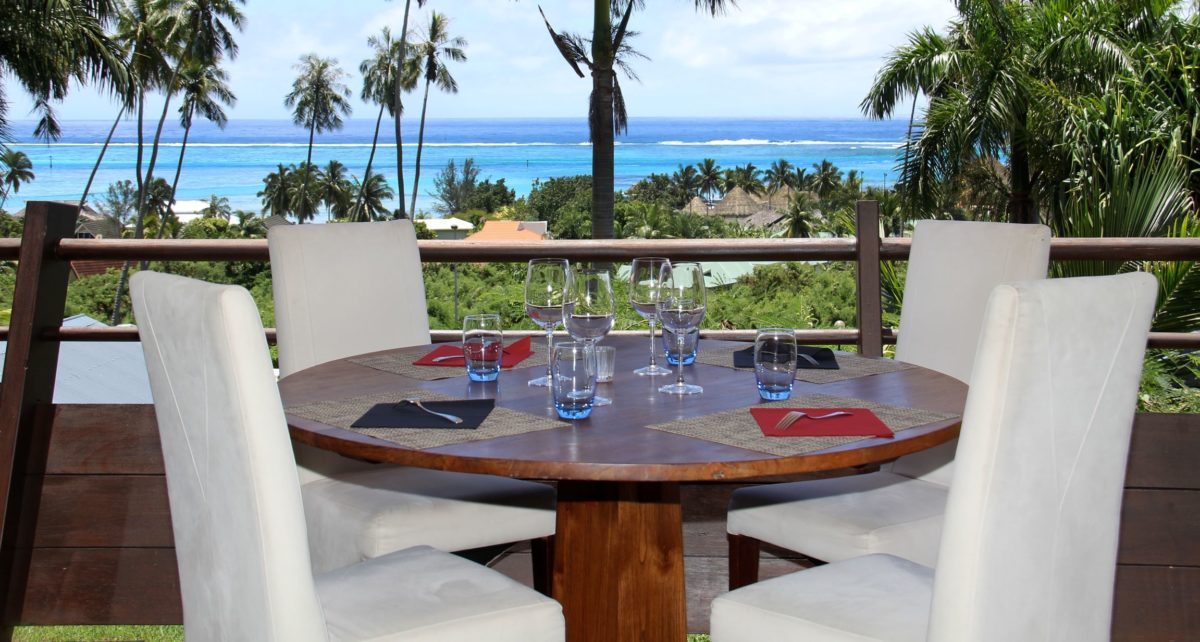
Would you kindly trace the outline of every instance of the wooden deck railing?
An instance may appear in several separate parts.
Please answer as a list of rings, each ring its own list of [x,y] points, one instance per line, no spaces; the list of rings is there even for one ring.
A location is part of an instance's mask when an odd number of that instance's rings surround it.
[[[74,240],[75,207],[36,201],[28,205],[23,239],[0,239],[0,260],[19,260],[10,327],[0,329],[8,344],[0,402],[0,605],[4,610],[0,642],[8,639],[15,624],[179,623],[182,617],[161,456],[151,405],[54,405],[52,399],[59,346],[61,341],[137,340],[136,328],[61,328],[70,260],[267,261],[267,243],[260,240],[178,241]],[[1200,466],[1200,415],[1138,415],[1126,484],[1113,637],[1120,640],[1200,639]],[[857,329],[800,331],[805,343],[856,343],[864,354],[878,354],[893,337],[882,326],[879,261],[907,259],[909,240],[878,238],[878,208],[874,202],[858,203],[858,239],[793,239],[560,241],[533,243],[483,243],[467,241],[419,241],[423,262],[525,261],[535,257],[566,256],[573,260],[620,262],[647,255],[707,261],[760,260],[854,261],[857,265]],[[1051,260],[1200,260],[1200,239],[1054,239]],[[1150,347],[1200,349],[1200,333],[1151,333]],[[749,339],[752,331],[711,331],[706,336]]]

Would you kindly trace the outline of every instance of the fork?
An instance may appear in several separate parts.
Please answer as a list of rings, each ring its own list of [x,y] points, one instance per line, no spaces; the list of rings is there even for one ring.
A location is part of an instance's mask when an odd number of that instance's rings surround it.
[[[425,412],[442,418],[454,424],[459,424],[463,423],[463,419],[455,415],[434,411],[424,407],[419,399],[413,399],[402,399],[399,403],[400,406],[409,405],[414,406]]]
[[[853,413],[842,411],[836,411],[821,415],[811,415],[801,411],[788,411],[779,421],[775,426],[775,429],[785,430],[802,418],[807,418],[817,420],[841,416],[848,416]]]
[[[451,355],[445,355],[432,358],[431,361],[435,363],[446,361],[454,359],[464,359],[464,356],[461,354],[455,354]]]

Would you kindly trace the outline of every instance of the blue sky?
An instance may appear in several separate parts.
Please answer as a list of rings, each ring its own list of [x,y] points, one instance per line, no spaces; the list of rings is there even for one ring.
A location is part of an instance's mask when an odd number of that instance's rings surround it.
[[[740,0],[739,6],[716,18],[694,11],[692,0],[649,0],[646,10],[635,14],[630,26],[641,33],[632,43],[652,60],[635,62],[641,82],[621,78],[631,116],[766,117],[807,118],[859,116],[858,106],[883,58],[913,30],[928,24],[941,29],[954,13],[953,0],[851,0]],[[468,62],[450,67],[461,88],[457,95],[430,94],[430,117],[584,117],[591,80],[577,78],[552,45],[533,0],[430,0],[422,10],[413,5],[411,24],[421,29],[434,9],[449,15],[451,33],[467,39]],[[403,0],[248,0],[243,10],[247,18],[246,30],[238,36],[240,56],[226,65],[239,104],[229,113],[234,118],[288,118],[282,99],[291,87],[296,59],[308,52],[335,58],[350,75],[348,84],[355,95],[353,118],[373,118],[376,110],[356,99],[362,84],[357,65],[368,56],[367,37],[387,25],[398,32],[403,8]],[[580,0],[540,0],[555,29],[590,34],[591,2]],[[62,119],[108,119],[116,112],[112,101],[85,88],[74,91],[58,109]],[[31,102],[9,80],[10,118],[26,119]]]

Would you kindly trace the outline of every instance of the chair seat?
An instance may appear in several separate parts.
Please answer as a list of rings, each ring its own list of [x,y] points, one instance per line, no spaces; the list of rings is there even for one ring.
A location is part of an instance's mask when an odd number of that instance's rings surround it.
[[[564,622],[559,604],[500,574],[458,557],[427,547],[417,547],[400,551],[316,576],[316,588],[328,628],[330,642],[381,642],[395,640],[410,642],[449,642],[487,640],[491,642],[560,642],[564,636]]]
[[[808,642],[925,642],[928,627],[934,572],[929,568],[891,555],[869,555],[806,570],[750,585],[715,598],[712,606],[711,635],[713,642],[803,641]]]
[[[935,483],[881,471],[869,474],[791,483],[764,485],[740,489],[732,495],[727,528],[730,534],[747,536],[821,560],[832,562],[873,553],[887,553],[933,567],[937,558],[948,487]]]
[[[456,551],[551,536],[555,531],[555,491],[549,485],[494,476],[457,473],[401,466],[379,466],[370,470],[351,472],[304,484],[301,488],[314,572],[320,573],[413,546],[430,545],[445,551]]]

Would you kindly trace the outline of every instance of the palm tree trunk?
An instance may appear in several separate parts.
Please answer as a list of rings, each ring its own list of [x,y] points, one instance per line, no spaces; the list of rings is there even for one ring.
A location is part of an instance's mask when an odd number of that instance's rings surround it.
[[[307,184],[311,171],[311,163],[312,149],[315,137],[315,119],[310,125],[310,133],[306,161],[303,170],[301,188],[297,195],[297,201],[292,204],[299,224],[304,224],[304,216],[296,206],[297,204],[306,205],[307,193]]]
[[[93,182],[113,136],[126,109],[126,105],[123,104],[111,127],[96,161],[90,174],[79,203],[81,210],[85,205]]]
[[[410,211],[412,214],[416,214],[415,201],[417,196],[422,152],[423,146],[423,137],[426,118],[430,82],[427,77],[424,93],[420,123],[418,144],[414,174],[414,179]]]
[[[176,81],[178,74],[178,67],[173,73],[168,84],[163,109],[157,124],[155,136],[153,140],[150,160],[148,165],[143,189],[139,191],[138,210],[139,221],[143,218],[142,211],[149,191],[153,182],[153,174],[157,159],[162,131],[168,114],[170,103],[173,93],[172,88]],[[135,232],[135,238],[142,238],[144,234],[141,224]],[[149,261],[144,259],[140,263],[140,269],[147,269]],[[165,221],[160,219],[160,228]]]
[[[173,209],[177,187],[180,177],[190,131],[191,123],[191,114],[188,114],[186,122],[188,123],[185,129],[176,170],[172,184],[168,204],[168,216],[173,215]]]
[[[613,222],[614,192],[614,139],[613,86],[614,79],[611,22],[611,2],[607,0],[596,0],[594,11],[594,26],[592,43],[593,81],[590,130],[593,148],[592,171],[592,239],[610,239],[614,237]]]
[[[407,31],[412,0],[406,0],[398,49],[400,57],[396,62],[394,77],[395,90],[394,95],[394,128],[397,162],[397,191],[398,203],[397,218],[406,218],[405,201],[405,187],[403,173],[403,157],[401,119],[403,109],[402,100],[402,88],[400,80],[404,60],[407,54]]]
[[[355,211],[361,211],[366,184],[370,178],[372,166],[380,130],[382,117],[387,104],[381,104],[375,127],[372,145],[362,182],[360,185]]]
[[[144,214],[142,209],[144,190],[146,181],[143,179],[142,168],[144,141],[143,127],[144,120],[145,92],[143,88],[139,93],[138,100],[137,129],[137,140],[136,177],[139,197],[137,207],[135,211],[135,225],[134,238],[139,239],[143,237]],[[130,264],[128,260],[123,262],[114,297],[110,319],[110,325],[119,325],[121,318],[121,301],[128,280]]]
[[[1011,223],[1021,223],[1032,224],[1040,222],[1038,213],[1031,192],[1030,164],[1026,123],[1026,112],[1023,108],[1016,116],[1012,132],[1010,164],[1010,184],[1009,215]]]

